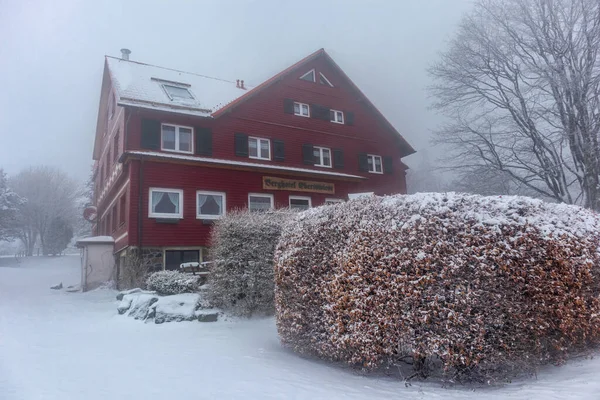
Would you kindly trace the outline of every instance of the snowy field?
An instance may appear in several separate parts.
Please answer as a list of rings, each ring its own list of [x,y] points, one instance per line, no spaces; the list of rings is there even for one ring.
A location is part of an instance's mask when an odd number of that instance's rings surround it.
[[[16,265],[14,258],[0,258],[0,400],[139,399],[342,399],[586,399],[600,399],[600,358],[575,361],[563,367],[550,367],[541,372],[535,380],[512,384],[501,388],[471,389],[463,387],[444,389],[436,382],[414,382],[412,387],[405,388],[403,383],[395,380],[360,376],[348,370],[301,358],[281,347],[278,341],[274,321],[270,319],[210,323],[188,322],[157,325],[144,323],[116,314],[115,291],[99,290],[83,294],[49,290],[50,286],[60,282],[65,286],[79,283],[79,256],[67,256],[59,258],[31,258]]]

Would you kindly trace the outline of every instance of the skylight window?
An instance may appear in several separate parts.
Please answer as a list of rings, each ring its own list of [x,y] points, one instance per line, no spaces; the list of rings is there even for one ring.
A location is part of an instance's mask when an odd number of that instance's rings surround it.
[[[315,71],[316,70],[312,69],[300,77],[299,79],[311,82],[316,82],[315,75]]]
[[[178,99],[189,100],[193,100],[194,98],[189,89],[185,87],[163,84],[162,86],[172,101],[173,100]]]

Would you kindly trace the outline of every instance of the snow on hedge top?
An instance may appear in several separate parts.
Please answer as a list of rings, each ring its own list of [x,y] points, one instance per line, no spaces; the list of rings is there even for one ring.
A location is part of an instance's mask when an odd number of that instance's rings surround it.
[[[349,202],[346,206],[360,210],[379,204],[381,208],[386,209],[385,219],[391,219],[392,226],[397,229],[404,229],[413,225],[419,220],[434,217],[443,217],[448,214],[453,214],[453,218],[474,221],[485,226],[529,225],[538,229],[545,235],[557,237],[564,234],[579,237],[583,237],[593,234],[597,234],[600,230],[600,221],[596,213],[578,206],[564,204],[548,203],[541,200],[520,196],[483,196],[450,192],[448,193],[420,193],[412,195],[400,195],[381,197],[360,198]],[[321,207],[305,211],[298,216],[299,220],[312,219],[326,216],[320,211]],[[399,218],[406,215],[412,215],[408,220]],[[344,211],[343,215],[352,215]]]

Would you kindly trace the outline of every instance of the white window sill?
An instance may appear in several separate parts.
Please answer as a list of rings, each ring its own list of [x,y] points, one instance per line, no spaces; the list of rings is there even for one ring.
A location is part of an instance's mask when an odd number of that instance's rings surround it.
[[[250,159],[262,160],[267,161],[271,161],[271,158],[264,158],[256,156],[249,156]]]
[[[383,171],[380,172],[376,171],[368,171],[369,173],[376,174],[383,174]]]
[[[340,122],[331,120],[330,122],[338,124],[344,124],[343,120],[342,122]]]
[[[310,118],[310,115],[296,114],[296,113],[293,115],[298,116],[304,117],[306,118]]]
[[[183,216],[181,215],[167,214],[157,214],[151,213],[150,215],[149,213],[149,218],[168,219],[183,219]]]
[[[198,215],[195,217],[199,220],[217,220],[223,217],[221,216],[223,215]]]
[[[332,166],[330,165],[314,164],[315,167],[328,168],[332,168]]]
[[[183,151],[179,150],[167,149],[161,148],[162,151],[167,152],[173,153],[186,154],[194,154],[194,152],[192,151]]]

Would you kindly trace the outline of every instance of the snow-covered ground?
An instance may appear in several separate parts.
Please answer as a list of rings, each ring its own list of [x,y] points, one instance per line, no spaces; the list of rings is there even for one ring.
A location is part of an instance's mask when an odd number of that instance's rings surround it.
[[[255,399],[490,399],[600,399],[600,359],[574,361],[563,367],[551,367],[541,372],[537,379],[513,384],[500,388],[472,389],[463,387],[444,389],[436,382],[414,382],[412,387],[405,388],[403,383],[392,379],[359,376],[352,371],[301,358],[279,346],[273,319],[208,323],[190,322],[161,324],[145,324],[117,314],[114,290],[99,290],[83,294],[49,290],[50,285],[62,282],[65,287],[79,282],[79,256],[67,256],[58,258],[30,258],[17,265],[14,258],[0,258],[0,400],[101,399],[227,399],[232,398]]]

